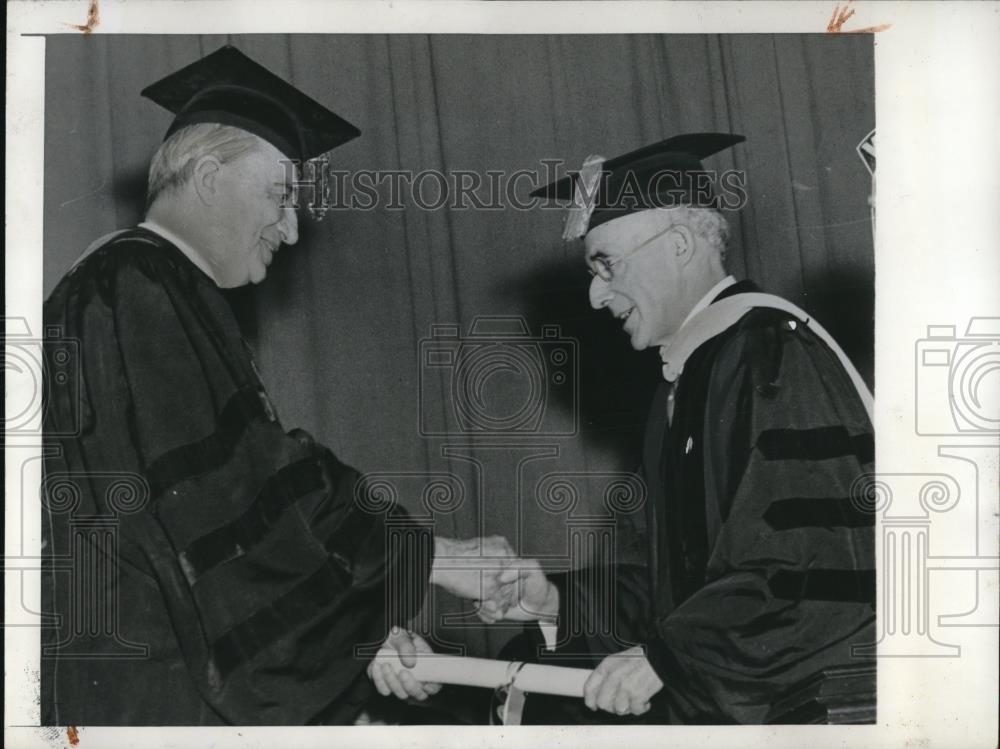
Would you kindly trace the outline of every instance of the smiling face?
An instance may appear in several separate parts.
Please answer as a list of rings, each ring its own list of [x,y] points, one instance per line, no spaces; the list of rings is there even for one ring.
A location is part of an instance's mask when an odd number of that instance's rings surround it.
[[[639,212],[615,219],[592,229],[584,239],[587,263],[594,274],[590,287],[590,303],[596,309],[606,308],[620,320],[633,348],[639,350],[668,343],[696,303],[712,285],[705,262],[695,262],[695,257],[706,254],[700,250],[699,239],[682,223],[673,223],[668,209]]]
[[[214,269],[220,286],[227,288],[263,281],[275,253],[282,243],[292,246],[297,240],[297,218],[293,207],[282,207],[284,197],[293,187],[288,183],[283,154],[270,144],[260,139],[257,149],[230,162],[218,164],[212,177],[211,210],[209,216],[213,238],[210,262]]]

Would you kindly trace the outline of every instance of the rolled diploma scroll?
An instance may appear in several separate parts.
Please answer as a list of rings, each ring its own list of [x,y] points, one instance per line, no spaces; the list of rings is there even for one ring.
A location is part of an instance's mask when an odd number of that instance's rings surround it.
[[[408,670],[418,681],[489,688],[495,688],[512,684],[524,692],[582,698],[584,684],[593,671],[586,669],[477,658],[431,654],[427,655],[417,654],[417,664],[411,668],[404,667],[394,650],[382,648],[376,656],[376,662],[389,662],[396,671]]]

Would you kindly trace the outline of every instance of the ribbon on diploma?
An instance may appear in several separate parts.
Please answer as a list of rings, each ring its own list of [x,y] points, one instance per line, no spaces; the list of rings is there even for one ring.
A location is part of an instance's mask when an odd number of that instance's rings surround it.
[[[407,670],[419,681],[487,688],[512,687],[523,692],[582,698],[584,685],[592,671],[587,669],[478,658],[432,654],[418,654],[416,664],[410,669],[402,664],[395,650],[384,648],[377,653],[375,660],[379,663],[389,663],[396,672]]]

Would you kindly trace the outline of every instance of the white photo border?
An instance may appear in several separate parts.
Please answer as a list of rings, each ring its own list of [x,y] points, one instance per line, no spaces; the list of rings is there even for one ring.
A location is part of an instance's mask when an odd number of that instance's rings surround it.
[[[961,651],[956,657],[883,657],[879,663],[878,724],[870,726],[447,727],[370,727],[76,728],[82,747],[213,745],[220,748],[365,742],[365,746],[588,746],[635,745],[803,747],[808,746],[994,746],[998,712],[996,624],[960,612],[998,612],[997,557],[998,445],[996,432],[943,435],[918,434],[915,411],[923,407],[919,357],[930,326],[953,326],[959,340],[972,319],[1000,319],[1000,169],[1000,4],[993,2],[545,2],[454,2],[447,0],[380,2],[287,2],[277,14],[275,3],[232,0],[99,2],[95,33],[535,33],[823,33],[840,8],[856,11],[839,32],[888,25],[875,38],[878,173],[876,259],[876,432],[878,473],[911,479],[947,473],[961,486],[962,501],[976,502],[979,528],[956,527],[946,515],[927,515],[935,533],[930,552],[941,562],[928,575],[934,632],[951,621],[946,639]],[[6,293],[7,347],[16,336],[18,318],[30,331],[42,330],[42,203],[45,35],[81,33],[90,2],[12,0],[7,6]],[[20,485],[38,486],[39,446],[8,441],[6,452],[5,597],[5,746],[70,746],[66,728],[38,728],[38,629],[10,619],[12,612],[39,611],[40,510]],[[915,513],[880,517],[882,526]],[[980,462],[954,455],[979,450]]]

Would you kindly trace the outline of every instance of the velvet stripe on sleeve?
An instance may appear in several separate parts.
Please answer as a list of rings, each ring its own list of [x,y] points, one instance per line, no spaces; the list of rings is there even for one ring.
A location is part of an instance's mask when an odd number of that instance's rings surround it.
[[[63,617],[63,625],[42,637],[51,657],[43,658],[43,717],[60,724],[297,724],[352,721],[370,692],[364,670],[370,649],[382,642],[389,627],[413,616],[422,601],[431,563],[432,545],[428,530],[407,522],[400,509],[392,524],[357,501],[359,475],[303,433],[287,435],[275,415],[224,297],[177,249],[140,228],[115,238],[70,273],[45,304],[46,324],[60,326],[63,335],[78,341],[81,354],[71,399],[54,392],[45,418],[48,441],[60,454],[46,461],[46,475],[72,475],[81,499],[71,513],[52,506],[43,515],[51,563],[45,577],[45,601]],[[80,600],[60,559],[72,554],[72,526],[86,514],[115,516],[119,545],[114,578],[103,583],[103,592]],[[144,658],[69,657],[74,648],[99,657],[110,637],[74,638],[69,619],[104,604],[112,591],[118,600],[112,637],[147,648]],[[140,479],[146,499],[136,511],[117,512],[99,475],[128,475]]]

